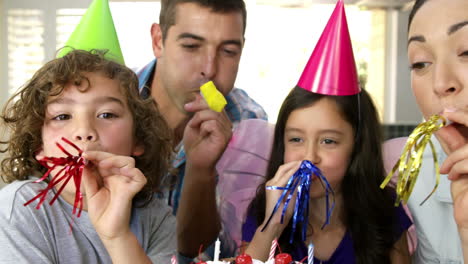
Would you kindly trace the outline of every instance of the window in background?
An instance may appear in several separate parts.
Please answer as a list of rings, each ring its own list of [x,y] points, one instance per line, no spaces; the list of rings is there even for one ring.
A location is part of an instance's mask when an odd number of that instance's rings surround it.
[[[69,8],[65,9],[58,9],[56,12],[56,50],[63,48],[71,33],[75,28],[84,14],[87,9],[73,8]]]
[[[296,84],[335,6],[326,4],[317,4],[291,8],[271,5],[257,5],[249,6],[245,48],[243,55],[236,85],[244,89],[266,109],[270,122],[274,123],[281,104],[286,95]],[[385,10],[361,10],[355,6],[346,5],[346,12],[357,65],[362,83],[372,95],[381,113],[383,106],[385,37]]]
[[[135,70],[143,66],[154,58],[151,45],[150,29],[152,24],[158,21],[160,9],[160,2],[110,2],[110,6],[115,26],[118,34],[121,47],[125,61],[127,66]],[[58,49],[63,47],[71,34],[79,22],[86,9],[59,9],[57,12],[57,28],[56,35],[57,43],[56,48]],[[137,17],[139,19],[131,19]]]
[[[0,78],[7,88],[5,92],[0,92],[0,102],[5,102],[7,98],[25,84],[44,63],[54,58],[57,50],[63,47],[89,5],[91,0],[71,1],[52,0],[46,5],[41,5],[33,0],[24,0],[18,1],[6,0],[6,10],[0,10],[3,13],[7,14],[7,19],[5,19],[6,37],[2,38],[6,41],[6,48],[1,49],[1,57],[5,58],[6,72],[1,73]],[[151,49],[150,26],[157,21],[160,8],[160,2],[109,2],[127,66],[136,69],[149,62],[154,56]],[[34,6],[34,8],[23,8],[26,6]],[[137,17],[139,19],[131,19]]]
[[[23,85],[25,81],[32,77],[34,73],[42,64],[44,60],[44,26],[43,11],[35,9],[10,9],[7,13],[7,31],[8,41],[7,45],[8,57],[8,93],[11,94],[17,90],[17,88]]]
[[[328,4],[311,4],[295,7],[285,7],[276,5],[258,4],[254,1],[246,1],[248,12],[246,42],[241,61],[236,86],[245,90],[264,107],[269,116],[270,122],[274,123],[281,103],[291,88],[294,87],[334,7]],[[51,0],[49,5],[43,5],[38,9],[8,9],[8,86],[8,90],[10,94],[26,82],[41,65],[55,56],[55,50],[62,47],[86,10],[91,0],[72,1],[69,8],[66,1]],[[347,5],[346,10],[357,63],[362,83],[372,95],[381,113],[383,108],[385,40],[385,11],[377,9],[373,10],[361,10],[355,6]],[[159,20],[160,3],[148,1],[134,2],[111,1],[110,6],[127,66],[137,70],[154,58],[151,46],[150,30],[151,24]],[[27,2],[35,3],[35,0],[21,0]],[[17,3],[12,0],[6,0],[12,3]]]

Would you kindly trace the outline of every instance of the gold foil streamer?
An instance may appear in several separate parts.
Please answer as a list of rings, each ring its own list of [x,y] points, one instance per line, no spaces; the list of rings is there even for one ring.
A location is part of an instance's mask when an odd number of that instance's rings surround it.
[[[402,200],[404,204],[406,204],[412,192],[421,168],[422,157],[428,142],[431,148],[436,174],[436,183],[433,189],[425,199],[421,202],[421,206],[435,191],[439,184],[440,176],[438,160],[436,151],[431,139],[432,134],[442,127],[446,125],[446,119],[439,115],[434,115],[429,120],[418,125],[410,135],[405,145],[401,156],[380,186],[383,189],[389,183],[396,171],[398,171],[396,189],[396,197],[395,206],[399,205]]]

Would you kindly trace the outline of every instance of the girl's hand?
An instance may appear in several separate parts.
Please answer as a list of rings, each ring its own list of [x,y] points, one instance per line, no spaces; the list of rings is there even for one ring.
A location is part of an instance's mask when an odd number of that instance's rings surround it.
[[[288,207],[284,216],[283,222],[281,225],[281,217],[284,206],[284,203],[290,193],[288,192],[283,199],[283,202],[278,208],[267,227],[265,230],[270,230],[274,233],[274,237],[279,237],[289,222],[292,216],[294,209],[297,193],[294,189],[294,194],[289,202]],[[273,178],[266,182],[266,186],[270,186],[285,187],[287,183],[291,177],[299,168],[302,161],[294,161],[281,165]],[[266,206],[265,219],[262,225],[262,229],[266,223],[278,201],[278,200],[283,192],[283,190],[270,190],[266,189]]]
[[[121,238],[127,236],[131,230],[129,226],[133,197],[146,185],[146,179],[142,172],[135,167],[135,161],[132,157],[115,155],[110,153],[99,151],[85,151],[82,156],[90,162],[85,168],[83,172],[83,186],[88,209],[89,216],[97,232],[102,240],[111,240]]]

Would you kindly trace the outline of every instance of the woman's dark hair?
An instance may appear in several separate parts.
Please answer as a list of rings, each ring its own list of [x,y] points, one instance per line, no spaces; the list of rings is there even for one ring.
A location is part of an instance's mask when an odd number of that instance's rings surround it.
[[[428,0],[416,0],[412,9],[409,15],[408,26],[408,32],[415,15],[417,12]]]
[[[283,163],[285,124],[293,111],[311,106],[325,97],[334,101],[343,117],[352,126],[355,137],[355,142],[346,174],[341,185],[344,205],[343,221],[352,238],[357,263],[390,263],[390,251],[395,241],[394,232],[395,223],[393,197],[389,189],[383,190],[379,187],[385,177],[385,174],[381,150],[382,136],[380,122],[374,105],[368,93],[363,89],[360,94],[349,96],[331,96],[312,93],[301,88],[296,87],[289,93],[281,107],[275,129],[273,147],[267,171],[265,182],[272,178]],[[250,206],[249,211],[257,220],[257,227],[263,223],[265,216],[265,183],[257,189],[257,194]],[[289,238],[291,230],[291,221],[279,239],[279,243],[284,252],[290,252],[302,242],[299,232],[296,232],[293,244],[289,244]]]

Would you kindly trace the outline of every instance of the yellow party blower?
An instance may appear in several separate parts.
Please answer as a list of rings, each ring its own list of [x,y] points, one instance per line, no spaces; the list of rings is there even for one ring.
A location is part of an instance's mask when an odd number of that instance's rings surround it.
[[[208,81],[207,83],[203,84],[200,88],[201,93],[204,98],[208,104],[209,108],[217,112],[221,112],[227,103],[227,102],[222,93],[217,90],[216,87],[212,81]]]

